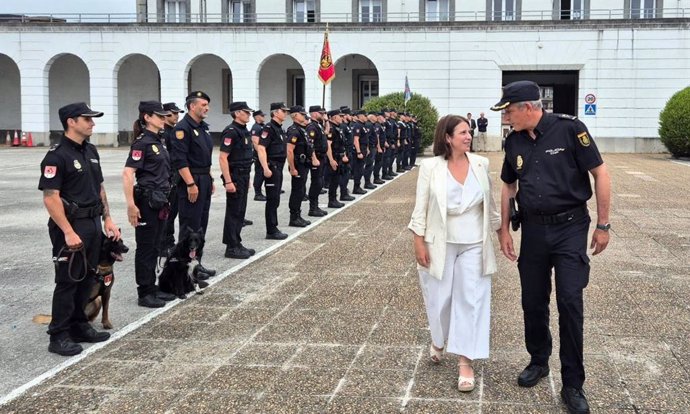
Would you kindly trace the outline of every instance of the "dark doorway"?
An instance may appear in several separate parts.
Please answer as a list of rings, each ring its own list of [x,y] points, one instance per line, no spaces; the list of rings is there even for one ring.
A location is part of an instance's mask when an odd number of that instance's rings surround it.
[[[503,71],[502,85],[521,80],[527,80],[535,82],[542,88],[542,100],[546,111],[557,113],[562,113],[577,116],[577,103],[579,84],[579,71]]]

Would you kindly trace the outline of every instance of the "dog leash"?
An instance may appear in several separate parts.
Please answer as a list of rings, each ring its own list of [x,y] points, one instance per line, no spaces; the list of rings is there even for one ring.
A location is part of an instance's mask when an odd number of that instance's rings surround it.
[[[67,272],[68,276],[73,282],[78,283],[85,279],[89,272],[86,253],[83,243],[80,247],[76,248],[70,248],[66,245],[61,248],[58,253],[56,257],[53,257],[53,260],[57,273],[60,260],[63,252],[69,253],[68,266],[68,270]],[[73,274],[73,269],[74,259],[76,253],[81,253],[83,264],[83,272],[79,278],[75,278]]]

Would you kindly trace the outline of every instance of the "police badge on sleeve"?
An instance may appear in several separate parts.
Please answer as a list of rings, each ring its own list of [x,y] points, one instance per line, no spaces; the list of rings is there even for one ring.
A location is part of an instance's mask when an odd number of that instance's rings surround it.
[[[588,134],[585,130],[585,132],[579,133],[577,136],[579,142],[582,146],[587,147],[589,146],[591,142]]]
[[[44,172],[43,174],[45,178],[50,179],[54,178],[56,175],[57,170],[57,166],[52,166],[46,165],[44,168]]]
[[[140,150],[132,150],[132,152],[131,156],[134,161],[139,161],[142,157],[142,151]]]

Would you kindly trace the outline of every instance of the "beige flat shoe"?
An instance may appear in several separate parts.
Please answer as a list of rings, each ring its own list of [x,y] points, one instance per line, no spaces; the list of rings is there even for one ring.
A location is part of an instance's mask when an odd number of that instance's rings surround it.
[[[474,390],[475,386],[474,372],[472,377],[466,377],[459,375],[458,379],[458,383],[457,387],[460,392],[470,392]],[[473,366],[470,364],[464,364],[460,363],[459,366]]]
[[[431,363],[438,364],[441,362],[442,357],[443,349],[436,349],[432,343],[430,346],[429,351]]]

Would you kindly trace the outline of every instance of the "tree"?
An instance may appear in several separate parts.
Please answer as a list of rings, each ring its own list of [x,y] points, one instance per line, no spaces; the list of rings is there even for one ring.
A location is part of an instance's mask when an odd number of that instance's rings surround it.
[[[674,157],[690,157],[690,86],[677,92],[670,98],[665,107],[660,114],[659,121],[660,126],[658,131],[662,142]]]
[[[371,99],[364,105],[363,110],[370,111],[378,111],[384,108],[390,108],[395,109],[399,112],[410,112],[416,116],[422,135],[422,140],[419,151],[432,144],[434,131],[438,120],[438,111],[431,103],[429,99],[418,94],[413,94],[406,106],[404,104],[404,96],[403,92],[397,92]]]

